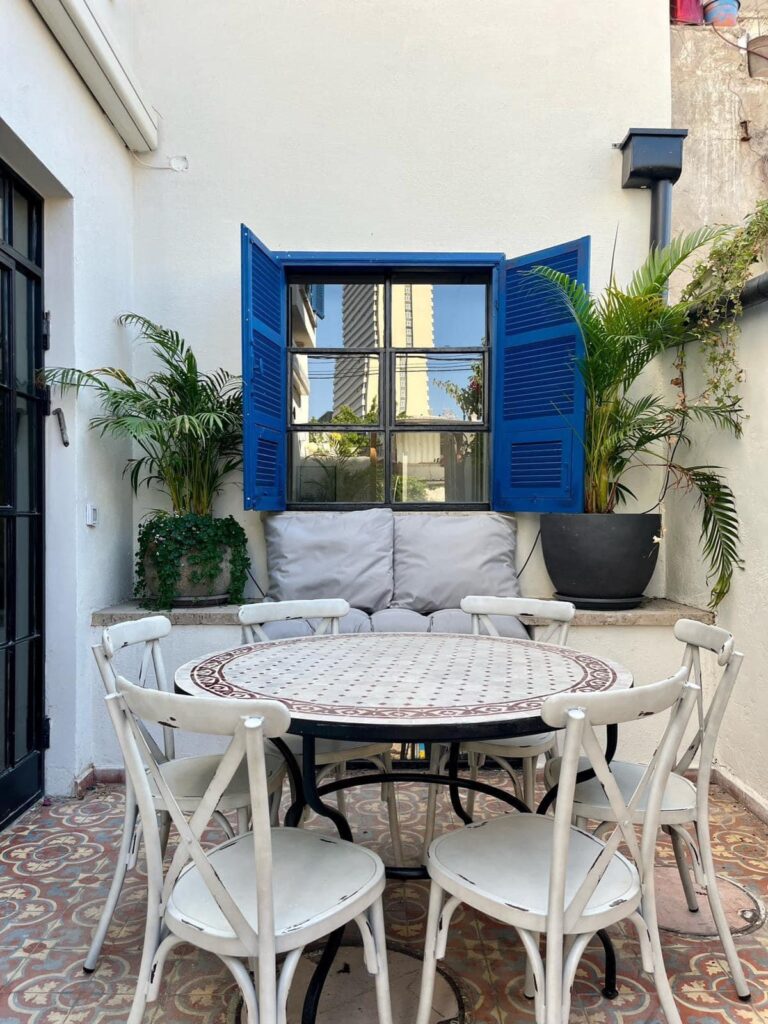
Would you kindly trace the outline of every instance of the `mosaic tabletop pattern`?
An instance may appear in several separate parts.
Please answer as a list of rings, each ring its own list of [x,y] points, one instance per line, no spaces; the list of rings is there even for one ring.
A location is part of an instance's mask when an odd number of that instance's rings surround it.
[[[565,691],[592,692],[631,686],[632,675],[620,665],[582,652],[527,640],[455,634],[378,634],[372,633],[298,638],[257,643],[222,652],[182,666],[176,673],[176,685],[189,692],[238,698],[269,697],[284,702],[295,718],[317,721],[345,721],[370,724],[403,724],[413,727],[448,720],[476,723],[530,718],[538,712],[547,696]]]
[[[96,973],[84,975],[82,962],[108,886],[118,842],[122,812],[122,788],[98,786],[82,801],[66,800],[35,808],[0,836],[0,1024],[124,1024],[138,964],[143,922],[143,864],[129,876]],[[466,1024],[524,1024],[533,1021],[532,1007],[521,991],[525,957],[513,930],[465,907],[454,916],[443,966],[458,987]],[[685,1024],[768,1024],[768,935],[763,927],[736,939],[754,995],[750,1005],[737,1001],[717,939],[662,932],[665,959]],[[181,945],[169,963],[159,1003],[147,1009],[146,1024],[238,1024],[239,996],[227,971],[212,955]],[[663,1021],[651,981],[639,970],[639,950],[631,926],[610,929],[619,955],[619,997],[610,1003],[601,997],[601,954],[598,947],[589,947],[578,970],[570,1024],[652,1024]],[[396,1024],[412,1024],[420,978],[417,959],[423,946],[427,907],[427,884],[419,881],[391,881],[384,897],[389,948],[411,954],[391,957]],[[718,870],[764,901],[768,892],[768,828],[718,790],[713,790],[713,837]],[[342,949],[327,999],[321,1007],[320,1024],[374,1024],[373,986],[366,973],[356,969],[356,952]],[[369,844],[391,861],[386,813],[377,787],[369,786],[348,793],[349,815],[358,840]],[[404,784],[397,788],[405,849],[414,863],[420,846],[426,786]],[[455,827],[447,794],[441,794],[438,821],[442,828]],[[500,805],[488,797],[478,796],[479,814],[499,813]],[[296,1006],[312,964],[305,964],[297,978]],[[669,864],[673,857],[666,841],[658,846],[662,864]],[[444,1007],[434,1015],[433,1024],[453,1018],[453,1011]],[[327,828],[327,823],[310,818],[309,827]],[[298,1024],[297,1008],[288,1022]]]

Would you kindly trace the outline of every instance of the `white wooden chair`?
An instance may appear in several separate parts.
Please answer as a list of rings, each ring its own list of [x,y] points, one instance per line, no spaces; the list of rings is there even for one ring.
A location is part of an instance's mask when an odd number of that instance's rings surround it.
[[[517,794],[529,808],[534,809],[536,766],[540,754],[551,755],[556,749],[556,734],[552,731],[533,735],[463,743],[460,751],[468,755],[471,780],[477,780],[479,768],[486,758],[490,758],[508,774]],[[500,635],[490,616],[535,616],[547,620],[543,632],[536,637],[538,641],[564,646],[567,642],[569,627],[575,613],[575,606],[568,602],[522,598],[505,598],[472,595],[462,599],[461,609],[472,616],[472,630],[475,635],[483,633],[493,636]],[[437,787],[431,785],[428,797],[424,844],[424,857],[434,834],[437,793]],[[432,771],[443,771],[448,758],[445,746],[434,744],[430,767]],[[516,773],[511,763],[514,758],[522,760],[523,787],[521,793]],[[467,810],[471,817],[474,809],[475,792],[470,790],[467,797]]]
[[[386,872],[380,858],[369,849],[302,829],[271,828],[264,739],[283,735],[291,722],[287,709],[276,701],[194,697],[144,689],[119,678],[116,692],[106,699],[140,809],[147,855],[148,901],[144,948],[128,1024],[141,1024],[147,1002],[156,1002],[167,956],[176,946],[185,942],[219,956],[241,989],[245,1007],[244,1024],[286,1024],[286,1000],[303,948],[353,921],[361,932],[367,969],[374,975],[380,1024],[392,1024],[382,903]],[[188,818],[176,798],[148,740],[146,726],[160,724],[194,733],[228,737],[229,743],[194,814]],[[244,761],[249,781],[251,832],[233,837],[213,848],[201,845],[202,834]],[[159,793],[181,838],[165,876],[153,785]],[[276,957],[286,955],[278,975]]]
[[[432,880],[421,991],[416,1024],[429,1024],[437,960],[444,956],[451,916],[462,902],[518,931],[533,971],[536,1024],[562,1024],[569,1019],[571,990],[578,964],[589,941],[597,931],[628,918],[637,930],[644,971],[652,972],[668,1024],[681,1024],[664,966],[657,924],[653,871],[655,845],[662,795],[698,692],[684,668],[665,681],[627,691],[554,695],[544,703],[541,716],[548,726],[566,729],[555,815],[511,814],[469,825],[436,838],[429,849],[427,867]],[[595,728],[608,724],[628,723],[672,709],[664,737],[627,804],[603,755]],[[572,824],[574,788],[582,750],[604,788],[619,823],[604,840]],[[640,805],[645,807],[645,826],[639,843],[631,819]],[[546,958],[540,956],[540,933],[546,933]],[[630,856],[617,850],[624,842]]]
[[[308,635],[339,634],[339,620],[351,610],[348,602],[342,599],[310,599],[278,602],[269,602],[245,605],[239,609],[238,618],[241,624],[243,644],[273,640],[264,629],[266,625],[301,620],[307,624]],[[360,742],[317,738],[315,745],[315,761],[318,772],[318,781],[332,774],[339,778],[344,777],[348,760],[362,760],[370,762],[380,771],[392,772],[391,743],[360,744]],[[402,864],[402,846],[394,784],[385,784],[382,788],[382,797],[387,803],[391,839],[396,863]],[[302,757],[302,740],[300,736],[286,735],[283,739],[300,764]],[[344,792],[337,792],[338,809],[345,814]]]
[[[721,628],[681,618],[674,626],[674,636],[684,644],[683,665],[698,686],[698,728],[692,741],[674,768],[665,788],[661,805],[660,825],[670,836],[688,907],[693,913],[698,910],[697,898],[685,855],[686,848],[690,856],[695,882],[705,891],[739,998],[748,1001],[750,992],[720,900],[710,837],[709,810],[709,784],[717,736],[743,660],[743,655],[736,651],[733,634]],[[586,824],[587,819],[600,822],[598,834],[616,822],[615,813],[598,780],[594,779],[577,785],[574,800],[574,815],[577,823]],[[722,673],[706,710],[702,686],[701,651],[712,653]],[[645,770],[645,765],[615,761],[611,767],[625,799]],[[634,814],[633,821],[642,825],[646,816],[644,805],[640,804]],[[695,784],[685,777],[698,755]],[[553,782],[560,768],[554,760],[546,767]],[[695,839],[685,826],[693,826]]]
[[[92,648],[106,693],[115,693],[117,677],[114,661],[116,652],[141,645],[141,659],[138,677],[140,685],[153,687],[171,693],[159,642],[171,632],[171,624],[167,617],[156,615],[114,625],[103,630],[101,644]],[[173,728],[163,727],[161,748],[149,732],[146,738],[179,805],[186,814],[195,811],[221,761],[218,754],[176,758]],[[86,972],[95,970],[104,940],[120,896],[126,873],[135,866],[141,837],[136,800],[130,779],[126,777],[125,809],[121,842],[112,883],[84,965]],[[243,763],[212,814],[228,836],[234,834],[225,813],[236,811],[239,831],[246,831],[250,801],[246,768]],[[284,759],[270,751],[268,766],[271,794],[277,811],[285,768]],[[170,819],[161,794],[155,789],[154,802],[161,819],[161,833],[163,850],[167,841]]]

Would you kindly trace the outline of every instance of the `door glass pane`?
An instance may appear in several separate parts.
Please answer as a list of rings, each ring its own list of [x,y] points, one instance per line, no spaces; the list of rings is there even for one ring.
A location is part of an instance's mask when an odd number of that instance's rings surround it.
[[[32,720],[32,700],[34,669],[34,653],[32,640],[14,646],[14,735],[13,739],[14,759],[17,762],[29,752]]]
[[[383,443],[379,432],[328,432],[292,432],[292,490],[291,501],[308,503],[325,502],[368,503],[383,500],[384,476]]]
[[[394,413],[396,420],[427,421],[442,420],[480,422],[483,418],[483,352],[478,352],[477,356],[442,353],[423,355],[399,353],[395,354],[393,389]]]
[[[7,584],[7,541],[8,519],[0,518],[0,644],[6,643],[8,639],[7,632],[7,611],[6,606]],[[2,713],[2,704],[0,704],[0,716]]]
[[[382,347],[384,338],[384,283],[357,282],[342,284],[292,284],[291,289],[291,343],[297,347],[305,347],[370,349]]]
[[[17,510],[26,512],[35,510],[36,496],[36,455],[32,425],[32,418],[37,414],[33,401],[17,396],[15,421],[16,433],[16,490],[15,503]]]
[[[9,722],[7,716],[8,701],[7,698],[8,691],[7,680],[7,666],[8,660],[6,651],[0,651],[0,772],[8,767],[8,763],[6,753],[6,748]]]
[[[292,419],[294,423],[359,423],[378,424],[379,358],[373,355],[351,355],[329,356],[294,354],[292,358]]]
[[[392,346],[398,348],[425,347],[481,347],[487,345],[487,290],[485,284],[469,284],[395,283],[392,287]]]
[[[13,325],[16,385],[19,389],[30,391],[34,377],[35,349],[33,301],[35,285],[33,281],[17,271],[14,275],[14,308]]]
[[[15,543],[16,547],[15,558],[16,575],[15,610],[15,632],[16,638],[26,637],[33,632],[33,612],[32,605],[35,546],[32,542],[36,521],[28,517],[20,516],[15,519]]]
[[[12,275],[10,271],[0,268],[0,383],[8,383],[10,336],[10,321],[11,289]]]
[[[426,432],[394,433],[392,440],[392,501],[397,502],[420,503],[440,502],[455,503],[487,502],[486,434],[473,432]]]
[[[25,257],[29,257],[29,226],[30,204],[26,197],[14,188],[12,203],[12,243],[14,248]]]

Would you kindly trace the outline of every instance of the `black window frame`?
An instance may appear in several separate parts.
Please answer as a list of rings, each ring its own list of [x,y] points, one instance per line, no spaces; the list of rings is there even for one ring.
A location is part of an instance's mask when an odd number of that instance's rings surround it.
[[[286,425],[287,457],[286,462],[287,510],[349,510],[388,507],[398,511],[481,511],[490,509],[492,484],[491,468],[492,333],[495,313],[493,271],[491,267],[431,266],[408,267],[368,265],[361,268],[314,265],[310,268],[286,267],[286,347]],[[293,484],[293,433],[323,433],[321,424],[293,423],[292,408],[293,384],[293,359],[295,354],[307,356],[352,358],[356,355],[376,355],[379,361],[379,425],[333,423],[333,432],[361,433],[370,431],[383,435],[384,497],[382,501],[356,502],[303,502],[291,500]],[[392,500],[392,435],[414,433],[477,433],[485,436],[483,470],[487,500],[475,502],[397,502]],[[396,423],[394,382],[396,358],[406,352],[410,355],[483,355],[483,416],[481,421],[441,420]],[[384,328],[383,345],[375,349],[345,349],[338,347],[305,348],[293,344],[293,316],[292,285],[343,284],[348,283],[384,284]],[[400,284],[483,284],[486,290],[484,344],[480,346],[442,346],[401,348],[392,346],[392,286]]]

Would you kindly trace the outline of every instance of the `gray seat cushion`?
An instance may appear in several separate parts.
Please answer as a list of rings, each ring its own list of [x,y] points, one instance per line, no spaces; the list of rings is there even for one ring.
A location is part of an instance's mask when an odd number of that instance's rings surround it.
[[[470,634],[472,631],[471,616],[458,608],[446,608],[434,612],[430,618],[430,631],[436,633],[459,633]],[[513,616],[490,616],[491,620],[501,636],[525,639],[531,639],[527,629],[519,619]]]
[[[392,605],[417,611],[428,615],[440,609],[457,609],[462,599],[471,594],[490,594],[501,597],[520,596],[520,590],[515,571],[515,522],[513,518],[495,513],[432,513],[402,512],[394,515],[394,592]]]
[[[427,632],[429,628],[429,617],[409,609],[399,608],[389,608],[374,612],[371,616],[371,627],[374,632],[391,632],[395,633],[408,632]]]
[[[268,599],[276,601],[323,598],[344,598],[354,607],[368,612],[390,606],[393,593],[393,512],[386,507],[348,512],[286,512],[265,517],[265,533],[269,579]]]

